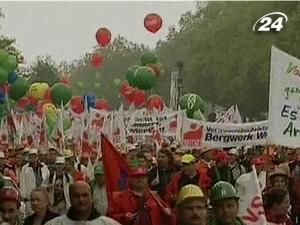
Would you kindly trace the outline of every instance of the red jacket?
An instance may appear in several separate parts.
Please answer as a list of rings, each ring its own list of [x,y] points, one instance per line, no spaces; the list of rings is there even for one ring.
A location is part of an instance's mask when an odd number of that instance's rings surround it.
[[[179,182],[182,176],[182,172],[179,172],[175,174],[175,175],[171,180],[166,189],[166,193],[164,197],[165,202],[170,206],[174,207],[175,205],[178,193],[180,191],[178,185],[179,187]],[[207,174],[201,173],[198,170],[197,173],[199,173],[199,179],[198,184],[201,189],[204,193],[206,195],[207,195],[207,191],[209,187],[210,183],[210,180]]]
[[[132,224],[132,221],[130,222],[126,220],[125,216],[128,212],[129,213],[135,214],[138,210],[138,204],[137,199],[132,191],[129,190],[122,192],[117,196],[114,198],[112,206],[108,215],[116,220],[123,225]],[[148,207],[150,215],[152,225],[163,225],[167,224],[165,219],[162,213],[162,209],[161,208],[153,198],[151,195],[147,195],[145,205]],[[137,225],[144,225],[142,224],[134,224]],[[159,198],[158,194],[156,197]]]

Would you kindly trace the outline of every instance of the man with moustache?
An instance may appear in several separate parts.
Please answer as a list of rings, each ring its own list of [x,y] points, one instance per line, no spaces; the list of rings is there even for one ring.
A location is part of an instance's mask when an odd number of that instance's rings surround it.
[[[205,198],[203,193],[201,189],[196,185],[191,184],[183,187],[179,192],[176,205],[177,205],[178,225],[206,225],[207,223],[207,219],[208,215],[206,198]]]

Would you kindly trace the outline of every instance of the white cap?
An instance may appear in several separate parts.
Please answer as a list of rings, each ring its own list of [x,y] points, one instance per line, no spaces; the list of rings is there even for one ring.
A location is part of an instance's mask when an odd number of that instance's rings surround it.
[[[55,165],[56,164],[65,164],[65,158],[60,156],[58,157],[56,157]]]
[[[0,157],[1,159],[5,159],[6,158],[4,152],[1,151],[0,153]]]
[[[233,148],[231,149],[230,149],[228,153],[232,155],[238,155],[238,151],[237,148]]]
[[[29,150],[29,154],[38,154],[38,150],[34,148],[33,148]]]

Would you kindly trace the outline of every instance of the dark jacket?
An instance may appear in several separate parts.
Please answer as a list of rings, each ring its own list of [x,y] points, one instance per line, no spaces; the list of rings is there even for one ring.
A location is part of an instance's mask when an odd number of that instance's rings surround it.
[[[149,185],[151,189],[151,190],[156,191],[159,196],[163,197],[165,193],[166,188],[174,174],[174,171],[170,170],[165,170],[155,167],[157,168],[153,168],[149,171],[148,178]],[[153,185],[153,181],[157,178],[157,174],[158,174],[159,182],[157,185]]]
[[[43,225],[47,222],[59,216],[59,214],[57,214],[48,209],[42,222],[41,225]],[[33,214],[25,218],[23,225],[33,225],[34,223],[34,219],[36,215],[37,214]]]

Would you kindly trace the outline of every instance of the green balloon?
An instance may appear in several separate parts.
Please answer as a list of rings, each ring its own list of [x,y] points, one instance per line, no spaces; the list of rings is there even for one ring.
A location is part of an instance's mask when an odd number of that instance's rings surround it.
[[[156,64],[158,62],[158,58],[156,54],[153,52],[146,52],[142,55],[141,59],[142,65],[151,64]]]
[[[205,109],[204,104],[205,106],[205,104],[202,98],[199,96],[195,94],[190,93],[183,96],[179,99],[179,105],[182,110],[186,110],[186,111],[188,118],[193,118],[194,115],[192,114],[198,110],[199,110],[203,113]]]
[[[50,112],[52,113],[47,113],[46,116],[46,121],[48,128],[48,136],[51,135],[54,128],[56,124],[56,122],[58,118],[56,113]]]
[[[121,79],[118,78],[113,80],[115,86],[119,86],[121,83],[122,82]]]
[[[4,69],[0,68],[0,85],[2,85],[6,83],[7,81],[8,74]]]
[[[8,54],[6,50],[2,49],[0,49],[0,65],[3,65],[6,60],[7,60],[8,56]]]
[[[66,104],[71,100],[72,96],[72,92],[70,88],[66,85],[62,83],[57,83],[53,85],[51,89],[51,94],[53,102],[53,104],[54,104],[59,107],[62,103],[64,105]]]
[[[205,117],[204,116],[200,110],[198,110],[194,112],[193,115],[193,119],[201,121],[205,121]]]
[[[130,66],[127,71],[126,74],[126,79],[130,85],[130,86],[135,87],[136,87],[136,78],[135,80],[136,71],[141,67],[137,65],[132,65],[134,66]]]
[[[25,79],[20,77],[20,78],[16,80],[13,84],[11,84],[9,92],[9,97],[14,100],[17,101],[27,93],[29,89],[30,85]]]
[[[135,78],[136,82],[136,87],[137,87],[142,90],[148,90],[152,88],[154,86],[156,77],[155,78],[155,73],[151,68],[144,66],[142,67],[140,67],[136,72]]]
[[[3,64],[3,68],[7,71],[10,72],[14,71],[17,67],[18,63],[17,57],[13,55],[9,55],[7,59]]]

